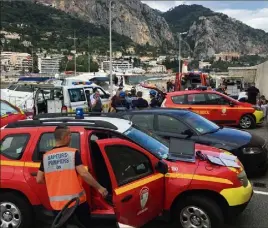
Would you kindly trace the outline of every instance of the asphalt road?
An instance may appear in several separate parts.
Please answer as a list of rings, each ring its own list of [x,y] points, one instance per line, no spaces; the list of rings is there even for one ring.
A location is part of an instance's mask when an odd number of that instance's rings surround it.
[[[268,172],[265,176],[257,178],[252,178],[251,181],[254,187],[254,194],[252,199],[245,211],[230,225],[226,225],[225,228],[268,228],[268,214],[267,210],[268,202]],[[268,123],[266,125],[250,131],[261,136],[266,139],[268,139]],[[165,227],[168,228],[167,224],[158,221],[147,225],[143,228],[161,228]],[[101,225],[102,223],[101,221],[97,221],[95,228],[112,228],[112,226],[105,225]],[[36,228],[49,228],[49,226],[43,226],[42,227],[40,223]],[[70,228],[75,228],[77,227],[70,226]],[[120,226],[123,227],[125,226]]]

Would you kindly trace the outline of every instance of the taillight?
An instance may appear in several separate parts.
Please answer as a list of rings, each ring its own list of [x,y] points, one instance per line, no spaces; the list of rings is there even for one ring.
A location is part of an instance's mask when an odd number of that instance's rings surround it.
[[[161,107],[167,107],[165,106],[166,100],[165,98],[161,105]]]
[[[67,106],[62,106],[61,111],[63,113],[67,113]]]

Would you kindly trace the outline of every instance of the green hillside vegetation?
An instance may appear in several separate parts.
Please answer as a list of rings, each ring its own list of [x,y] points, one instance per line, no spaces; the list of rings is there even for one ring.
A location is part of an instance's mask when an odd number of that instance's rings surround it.
[[[216,13],[207,8],[203,7],[204,6],[193,4],[195,5],[181,5],[171,9],[168,11],[162,14],[162,15],[166,20],[174,33],[178,33],[187,32],[192,24],[196,21],[197,21],[199,17],[204,16],[211,16],[216,14]]]
[[[59,50],[64,49],[73,50],[73,42],[74,31],[75,29],[77,40],[76,44],[77,48],[77,51],[97,51],[101,54],[107,54],[107,50],[109,50],[109,35],[108,30],[101,26],[97,26],[72,16],[62,11],[49,7],[28,2],[18,1],[13,1],[9,2],[5,1],[1,1],[1,30],[13,33],[17,33],[21,36],[20,40],[10,40],[10,42],[4,41],[2,46],[2,50],[7,51],[25,51],[30,52],[29,48],[23,46],[22,41],[30,41],[35,49],[43,49],[48,50],[55,49]],[[125,51],[128,46],[135,46],[131,39],[113,32],[113,50]],[[88,47],[88,36],[90,37],[89,42],[89,50]],[[3,40],[3,34],[1,34],[1,40]]]

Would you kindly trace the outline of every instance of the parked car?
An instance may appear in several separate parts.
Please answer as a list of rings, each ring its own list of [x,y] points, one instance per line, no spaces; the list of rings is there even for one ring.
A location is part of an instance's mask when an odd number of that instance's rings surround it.
[[[61,117],[57,114],[54,118],[19,121],[8,125],[1,130],[1,187],[0,192],[1,222],[9,228],[11,223],[19,224],[19,228],[27,228],[32,227],[33,218],[45,211],[51,210],[45,185],[37,184],[35,177],[39,168],[43,153],[53,148],[55,144],[54,135],[55,126],[63,123],[71,128],[71,146],[79,150],[84,164],[101,185],[107,189],[112,202],[101,197],[99,193],[84,183],[83,184],[91,210],[91,214],[104,217],[117,215],[117,222],[136,227],[140,227],[161,214],[172,221],[176,227],[188,228],[190,225],[210,228],[219,227],[226,221],[240,213],[245,209],[253,194],[253,190],[242,165],[236,157],[222,152],[216,148],[195,144],[191,142],[174,138],[170,144],[165,140],[148,131],[139,128],[129,121],[117,118],[99,117],[88,117],[77,119],[70,117]],[[226,163],[216,163],[220,159]]]
[[[0,101],[1,116],[0,127],[2,127],[10,123],[16,122],[16,121],[25,119],[27,118],[24,112],[17,107],[8,102],[4,100],[0,100]]]
[[[198,143],[215,147],[229,151],[239,158],[248,174],[262,174],[266,172],[268,165],[268,140],[265,140],[256,134],[250,133],[236,129],[218,126],[218,125],[203,117],[202,116],[188,110],[180,109],[159,108],[157,109],[146,109],[138,111],[133,111],[126,113],[117,113],[116,116],[130,120],[137,125],[156,132],[160,136],[168,139],[175,137],[192,140]]]
[[[235,126],[239,126],[243,129],[255,128],[257,124],[262,124],[264,121],[264,114],[262,110],[258,107],[256,107],[248,103],[240,102],[228,96],[218,92],[214,91],[201,91],[191,90],[189,91],[179,91],[166,94],[163,102],[161,107],[174,108],[178,108],[187,109],[197,113],[218,124],[222,125]]]

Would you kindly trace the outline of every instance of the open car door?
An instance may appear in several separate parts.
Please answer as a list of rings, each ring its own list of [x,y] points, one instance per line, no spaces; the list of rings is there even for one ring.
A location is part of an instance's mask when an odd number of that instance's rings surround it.
[[[155,167],[159,160],[147,151],[135,144],[123,139],[111,138],[113,139],[105,139],[96,141],[104,158],[111,180],[113,192],[112,193],[113,204],[118,222],[129,226],[140,227],[157,217],[162,212],[164,204],[164,192],[165,187],[164,182],[164,175],[156,171]]]

